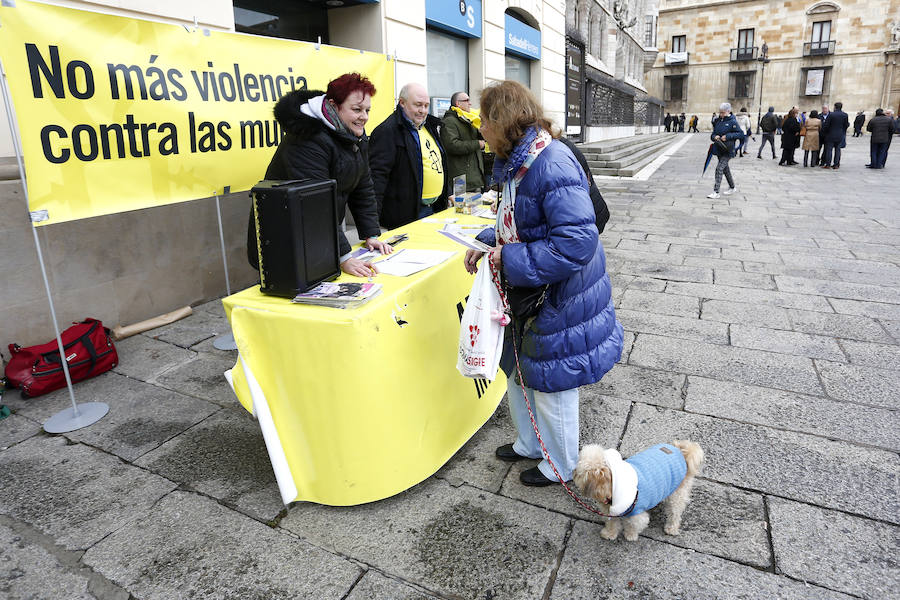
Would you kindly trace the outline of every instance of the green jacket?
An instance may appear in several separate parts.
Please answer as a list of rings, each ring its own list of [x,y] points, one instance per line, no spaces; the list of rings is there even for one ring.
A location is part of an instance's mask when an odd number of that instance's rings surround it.
[[[446,155],[446,171],[450,180],[460,175],[466,174],[466,183],[467,192],[482,188],[485,184],[483,154],[480,148],[478,131],[472,124],[462,119],[451,109],[445,113],[441,130],[441,139]]]

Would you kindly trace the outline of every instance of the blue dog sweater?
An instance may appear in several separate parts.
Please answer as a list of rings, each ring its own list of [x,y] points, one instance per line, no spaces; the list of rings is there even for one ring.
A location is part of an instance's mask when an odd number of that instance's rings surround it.
[[[674,492],[684,479],[687,472],[687,466],[683,455],[678,448],[670,444],[658,444],[625,460],[629,464],[633,467],[637,474],[637,500],[634,507],[619,516],[623,517],[636,515],[649,510],[653,508]]]

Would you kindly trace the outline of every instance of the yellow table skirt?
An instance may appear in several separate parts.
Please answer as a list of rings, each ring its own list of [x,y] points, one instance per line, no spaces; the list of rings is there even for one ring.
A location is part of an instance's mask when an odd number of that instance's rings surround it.
[[[373,280],[383,285],[383,293],[359,308],[346,310],[293,304],[291,300],[262,295],[257,285],[222,300],[239,350],[239,360],[228,376],[241,404],[258,417],[284,502],[309,501],[330,505],[354,505],[386,498],[411,487],[437,471],[491,416],[505,393],[505,378],[501,371],[493,382],[463,378],[456,369],[460,317],[474,278],[463,269],[464,248],[436,232],[445,224],[417,222],[395,230],[410,237],[398,247],[451,250],[457,253],[443,263],[406,278],[380,274]],[[490,223],[485,220],[444,211],[433,218],[459,218],[458,223]],[[337,281],[361,281],[343,273]]]

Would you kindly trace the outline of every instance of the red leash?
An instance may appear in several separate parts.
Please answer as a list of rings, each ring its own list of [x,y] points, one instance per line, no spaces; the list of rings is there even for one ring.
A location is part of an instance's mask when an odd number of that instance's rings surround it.
[[[547,450],[537,426],[535,417],[530,404],[524,384],[524,379],[520,367],[515,334],[513,329],[513,346],[519,380],[526,406],[536,435],[541,447],[543,457],[545,458],[564,489],[574,502],[589,511],[603,517],[611,517],[611,515],[600,512],[587,504],[568,486],[553,463]],[[493,251],[487,256],[490,267],[492,279],[497,289],[504,307],[508,311],[508,302],[499,279],[499,275],[492,259]]]

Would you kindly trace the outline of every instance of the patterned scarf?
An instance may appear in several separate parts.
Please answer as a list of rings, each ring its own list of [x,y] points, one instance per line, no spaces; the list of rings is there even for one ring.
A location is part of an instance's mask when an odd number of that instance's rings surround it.
[[[514,216],[517,187],[528,171],[534,161],[553,139],[549,132],[543,129],[530,128],[504,164],[500,165],[501,173],[499,179],[503,186],[503,194],[498,208],[496,226],[497,239],[500,245],[507,243],[516,243],[520,241],[518,234]]]
[[[322,111],[323,115],[334,128],[337,132],[344,133],[353,137],[356,137],[343,122],[337,112],[337,107],[328,102],[328,101],[323,95],[322,104]]]

